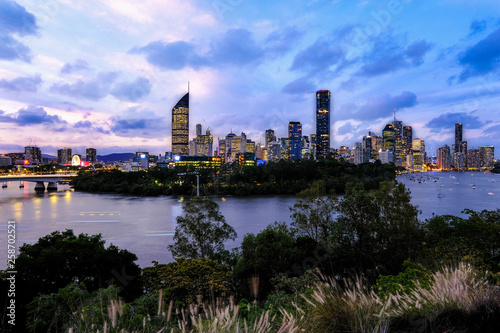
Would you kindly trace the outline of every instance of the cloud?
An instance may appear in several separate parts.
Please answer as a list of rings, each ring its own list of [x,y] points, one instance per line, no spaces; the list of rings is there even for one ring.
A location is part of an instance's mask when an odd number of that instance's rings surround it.
[[[485,124],[479,120],[479,117],[474,116],[464,112],[459,112],[457,113],[446,113],[439,116],[429,121],[425,126],[430,129],[434,133],[438,133],[444,131],[448,131],[450,132],[454,130],[455,123],[462,123],[465,129],[476,129],[480,128]]]
[[[32,57],[30,49],[13,37],[14,35],[21,36],[36,35],[38,30],[36,19],[34,15],[26,11],[26,9],[15,2],[7,0],[0,1],[0,59],[9,60],[19,60],[30,63]]]
[[[488,134],[495,137],[496,138],[498,138],[498,133],[500,133],[500,124],[498,124],[490,127],[484,130],[483,129],[483,133]]]
[[[473,77],[487,74],[498,70],[500,63],[500,28],[499,28],[465,51],[459,54],[459,63],[463,68],[458,81],[460,82],[464,82]]]
[[[74,124],[73,127],[75,129],[79,129],[83,130],[87,132],[90,131],[95,131],[104,134],[110,134],[110,131],[108,130],[103,129],[102,127],[96,126],[93,125],[92,122],[86,120],[84,121],[80,121]]]
[[[87,62],[83,60],[79,59],[78,59],[73,63],[66,63],[61,69],[61,74],[70,74],[76,72],[89,70],[90,68]]]
[[[422,64],[423,63],[423,59],[426,53],[432,49],[432,44],[424,40],[419,40],[421,41],[416,41],[407,47],[404,53],[407,59],[410,60],[412,65],[414,66],[418,66]]]
[[[400,95],[392,96],[387,94],[370,97],[365,104],[360,107],[357,111],[348,115],[344,115],[343,119],[352,119],[352,118],[364,120],[374,120],[387,117],[392,115],[394,109],[401,110],[399,109],[410,108],[417,104],[417,97],[413,92],[403,91]]]
[[[96,78],[88,80],[79,79],[74,83],[58,83],[51,86],[50,91],[63,95],[90,100],[97,101],[105,97],[109,94],[120,100],[125,101],[136,102],[149,94],[151,90],[151,85],[148,79],[143,77],[137,77],[134,81],[128,82],[123,81],[115,83],[120,73],[116,72],[101,72]]]
[[[336,42],[321,36],[316,42],[298,53],[295,57],[291,66],[291,70],[313,71],[314,72],[327,69],[334,65],[338,64],[343,60],[345,60],[345,54],[343,49]]]
[[[99,74],[97,78],[85,81],[81,79],[72,84],[64,83],[58,83],[51,86],[50,91],[56,93],[72,97],[92,100],[97,101],[105,97],[108,93],[112,85],[118,77],[118,73],[114,72],[104,72]]]
[[[138,48],[134,48],[128,52],[135,54],[145,54],[148,62],[163,69],[172,70],[179,70],[186,67],[190,67],[196,69],[206,64],[206,60],[202,59],[202,57],[197,54],[195,45],[191,43],[180,41],[168,43],[160,41],[154,41],[143,47]]]
[[[32,77],[19,77],[11,80],[1,79],[0,82],[0,89],[19,92],[23,91],[32,92],[36,92],[41,84],[42,82],[41,75],[37,74]]]
[[[89,121],[80,121],[76,123],[72,126],[75,128],[90,128],[92,127],[92,123]]]
[[[291,50],[294,45],[299,42],[302,37],[303,37],[304,33],[294,26],[288,27],[282,30],[278,30],[271,33],[265,40],[266,44],[266,53],[269,53],[275,56],[279,56],[285,54]]]
[[[50,115],[43,109],[45,108],[30,105],[28,107],[21,109],[12,115],[7,115],[2,111],[0,114],[0,122],[9,123],[13,123],[17,125],[22,126],[44,124],[66,124],[66,122],[57,115]]]
[[[121,100],[124,100],[132,102],[136,102],[149,94],[151,90],[151,85],[148,79],[143,77],[137,77],[135,81],[131,82],[125,82],[117,83],[110,92],[110,94]]]
[[[473,20],[475,21],[471,22],[470,29],[469,37],[473,36],[482,32],[486,30],[487,26],[487,21],[485,20]]]
[[[343,125],[344,126],[339,127],[337,132],[339,136],[340,135],[344,135],[352,133],[355,129],[353,125],[349,122],[348,122]]]
[[[364,56],[364,64],[358,73],[359,75],[371,77],[397,71],[401,69],[421,66],[425,54],[433,48],[432,44],[424,40],[416,41],[406,47],[402,45],[401,38],[388,34],[379,38],[374,42],[372,50]]]
[[[130,137],[130,136],[143,137],[163,137],[168,135],[167,131],[165,130],[165,126],[168,122],[166,118],[157,116],[153,111],[146,109],[139,109],[139,107],[132,107],[124,112],[122,115],[111,117],[111,124],[110,128],[113,133],[119,136]]]
[[[292,94],[302,94],[306,93],[306,91],[315,89],[315,83],[308,77],[302,77],[300,78],[295,80],[287,84],[282,90],[283,93]]]
[[[36,23],[36,19],[34,15],[26,11],[26,9],[15,2],[7,0],[0,1],[0,26],[2,33],[11,34],[17,34],[21,36],[31,35],[35,35],[37,33],[38,27]]]
[[[228,30],[224,33],[213,37],[208,46],[204,47],[193,42],[179,41],[172,42],[156,41],[150,43],[145,46],[132,48],[128,53],[135,54],[144,54],[148,62],[160,68],[168,70],[180,70],[184,68],[189,68],[198,69],[202,67],[210,67],[217,68],[231,66],[244,66],[258,63],[267,56],[272,57],[282,55],[290,50],[294,42],[303,34],[294,27],[291,27],[280,31],[275,31],[268,36],[262,46],[255,41],[251,32],[241,28]],[[203,54],[200,49],[207,49]]]
[[[222,35],[214,37],[211,44],[210,56],[211,63],[226,65],[230,64],[235,65],[244,65],[252,63],[258,60],[264,56],[265,50],[262,48],[253,40],[251,32],[245,29],[231,29]]]

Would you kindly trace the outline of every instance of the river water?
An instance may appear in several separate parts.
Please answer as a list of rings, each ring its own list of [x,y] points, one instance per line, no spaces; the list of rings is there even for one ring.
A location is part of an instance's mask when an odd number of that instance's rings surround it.
[[[172,257],[166,246],[172,244],[176,217],[182,214],[182,197],[133,197],[129,196],[75,192],[67,185],[58,185],[58,192],[35,194],[34,183],[24,182],[24,188],[19,188],[20,182],[9,182],[7,188],[0,189],[0,269],[5,269],[7,254],[7,224],[8,220],[16,222],[16,245],[20,246],[24,243],[35,243],[39,238],[57,230],[73,229],[75,233],[102,234],[106,241],[135,253],[138,257],[138,264],[142,267],[150,266],[152,260],[164,263],[172,261]],[[412,191],[412,203],[419,206],[422,212],[420,216],[422,220],[432,216],[445,214],[460,215],[463,209],[468,208],[479,210],[486,209],[491,210],[500,208],[500,175],[484,173],[468,173],[449,172],[445,173],[421,173],[408,178],[401,176],[397,179]],[[218,197],[212,198],[219,204],[221,213],[225,216],[227,222],[234,227],[238,235],[237,240],[226,243],[226,249],[237,247],[246,233],[256,233],[275,221],[290,223],[290,208],[296,202],[294,196],[239,197]]]

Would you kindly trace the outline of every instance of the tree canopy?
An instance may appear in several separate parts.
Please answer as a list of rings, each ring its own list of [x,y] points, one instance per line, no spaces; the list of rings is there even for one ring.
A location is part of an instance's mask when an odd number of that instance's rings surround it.
[[[183,205],[184,216],[178,216],[176,219],[177,224],[174,237],[174,244],[167,246],[174,257],[184,257],[193,259],[206,258],[213,259],[216,254],[224,250],[224,242],[228,240],[234,240],[237,235],[233,227],[226,223],[224,216],[219,211],[219,207],[217,203],[207,198],[194,197]]]

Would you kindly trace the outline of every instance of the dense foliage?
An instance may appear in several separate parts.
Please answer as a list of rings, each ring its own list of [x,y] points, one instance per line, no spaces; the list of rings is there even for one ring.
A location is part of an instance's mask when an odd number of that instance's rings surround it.
[[[382,183],[376,191],[368,191],[362,183],[348,182],[343,198],[328,195],[326,180],[317,180],[304,190],[291,210],[292,224],[274,223],[258,233],[245,235],[240,248],[230,253],[222,248],[223,241],[236,235],[210,199],[194,199],[185,203],[183,216],[179,216],[176,242],[169,248],[177,259],[167,264],[153,262],[153,266],[140,270],[133,262],[137,257],[113,246],[105,248],[101,236],[74,235],[71,230],[42,237],[36,244],[22,246],[16,262],[20,304],[29,304],[24,310],[30,315],[22,318],[30,331],[65,332],[71,327],[78,331],[124,331],[223,332],[348,331],[363,332],[382,331],[391,332],[498,331],[500,320],[500,290],[494,286],[500,282],[500,211],[464,211],[464,216],[436,216],[425,221],[418,221],[418,208],[410,204],[410,193],[402,184]],[[6,272],[1,272],[2,288],[6,286]]]
[[[198,173],[200,180],[200,192],[204,195],[256,195],[279,194],[296,194],[310,187],[311,182],[322,180],[326,193],[343,193],[347,183],[352,181],[361,182],[366,189],[377,189],[381,181],[391,181],[395,179],[395,168],[394,164],[368,163],[357,165],[331,159],[317,161],[311,160],[302,160],[270,162],[262,166],[248,166],[240,167],[235,164],[225,165],[220,169],[209,169],[197,170],[188,168],[162,169],[158,168],[135,172],[122,172],[118,170],[93,172],[89,171],[82,171],[71,183],[75,189],[88,192],[115,193],[138,195],[190,195],[195,193],[197,181],[195,173]]]
[[[16,316],[19,329],[26,321],[26,305],[39,295],[48,295],[55,292],[73,282],[80,282],[85,284],[86,288],[90,292],[116,284],[120,289],[120,296],[131,301],[143,293],[140,279],[141,269],[133,262],[138,259],[135,254],[112,245],[105,247],[105,240],[99,235],[90,236],[85,234],[75,235],[71,229],[63,232],[56,231],[39,239],[35,244],[24,244],[19,249],[19,254],[15,262],[16,280]],[[45,331],[45,327],[37,323],[38,330]],[[2,274],[2,282],[5,283],[6,274]],[[2,297],[6,297],[6,293],[2,293]]]

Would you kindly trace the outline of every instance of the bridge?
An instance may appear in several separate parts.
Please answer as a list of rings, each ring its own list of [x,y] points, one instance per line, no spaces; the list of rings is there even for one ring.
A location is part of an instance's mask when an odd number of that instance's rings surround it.
[[[35,191],[43,192],[46,188],[44,183],[48,183],[47,187],[47,191],[57,191],[57,182],[64,180],[70,180],[77,175],[75,174],[24,174],[22,175],[18,175],[0,176],[0,182],[3,183],[3,187],[7,187],[6,182],[23,181],[36,182]]]

